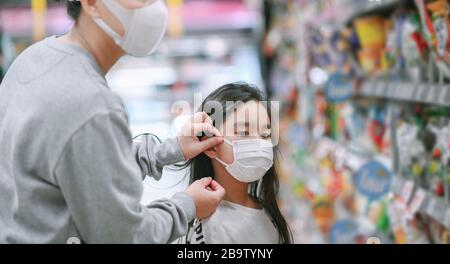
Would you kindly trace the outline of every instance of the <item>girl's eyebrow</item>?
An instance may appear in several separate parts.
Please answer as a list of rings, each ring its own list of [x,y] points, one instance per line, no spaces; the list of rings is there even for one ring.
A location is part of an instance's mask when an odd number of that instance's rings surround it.
[[[249,122],[238,122],[234,124],[235,127],[239,126],[243,126],[248,127],[250,126]]]
[[[240,126],[244,126],[248,127],[250,126],[249,122],[236,122],[234,125],[235,127]],[[259,127],[261,128],[266,128],[271,129],[271,124],[269,123],[266,125],[264,124]]]

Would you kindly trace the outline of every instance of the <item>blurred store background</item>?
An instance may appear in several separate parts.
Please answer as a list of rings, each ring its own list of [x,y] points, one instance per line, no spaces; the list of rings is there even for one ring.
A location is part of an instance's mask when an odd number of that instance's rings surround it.
[[[157,52],[148,58],[123,57],[107,76],[110,87],[123,98],[130,116],[131,129],[134,135],[147,132],[156,134],[162,139],[175,135],[186,119],[187,113],[175,102],[185,100],[196,107],[211,91],[228,82],[243,81],[255,84],[274,99],[281,101],[281,133],[282,173],[280,199],[284,213],[289,221],[296,243],[443,243],[450,243],[450,5],[448,0],[166,0],[171,16],[167,36]],[[66,14],[65,4],[50,0],[0,0],[0,79],[14,58],[26,48],[44,37],[67,32],[73,23]],[[166,168],[164,181],[146,180],[143,202],[170,195],[185,188],[189,180],[186,173]]]

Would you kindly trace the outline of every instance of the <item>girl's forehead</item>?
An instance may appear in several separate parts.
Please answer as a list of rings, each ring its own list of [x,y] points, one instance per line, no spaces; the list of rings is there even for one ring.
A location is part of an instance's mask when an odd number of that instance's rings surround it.
[[[270,121],[268,112],[266,107],[263,103],[254,101],[250,101],[243,104],[238,105],[235,109],[231,114],[229,120],[238,123],[242,123],[242,121],[249,122],[259,122],[260,124],[265,123],[269,123]]]

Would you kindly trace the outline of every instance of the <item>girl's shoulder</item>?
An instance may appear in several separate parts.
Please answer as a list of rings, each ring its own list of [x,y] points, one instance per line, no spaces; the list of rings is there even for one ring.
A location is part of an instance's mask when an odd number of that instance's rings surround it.
[[[206,244],[206,242],[204,232],[204,220],[201,220],[195,219],[191,225],[190,225],[185,241],[186,244]]]
[[[227,243],[276,243],[278,240],[278,233],[274,224],[271,218],[264,209],[259,209],[251,208],[225,201],[221,203],[213,215],[207,218],[200,220],[195,220],[190,226],[185,243],[192,244]]]

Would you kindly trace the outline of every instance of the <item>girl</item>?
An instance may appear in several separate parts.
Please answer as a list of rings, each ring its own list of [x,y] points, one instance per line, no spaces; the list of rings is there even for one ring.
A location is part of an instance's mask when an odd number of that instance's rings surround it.
[[[220,106],[223,113],[223,121],[213,123],[224,134],[224,143],[206,151],[186,164],[191,170],[191,182],[206,177],[211,177],[224,187],[226,191],[225,197],[213,215],[205,219],[195,219],[186,237],[186,243],[199,244],[209,243],[232,244],[259,244],[292,243],[290,230],[278,207],[276,199],[279,185],[276,169],[276,154],[271,139],[271,123],[270,110],[264,106],[261,92],[256,88],[244,83],[233,83],[221,87],[208,96],[202,104],[202,110],[212,117],[215,113],[209,113],[206,109],[210,103]],[[235,102],[241,102],[236,106]]]

